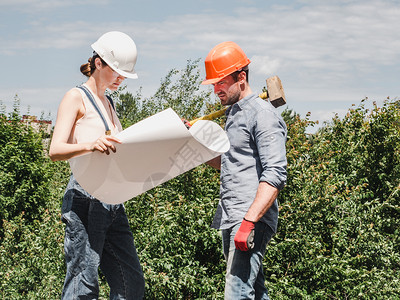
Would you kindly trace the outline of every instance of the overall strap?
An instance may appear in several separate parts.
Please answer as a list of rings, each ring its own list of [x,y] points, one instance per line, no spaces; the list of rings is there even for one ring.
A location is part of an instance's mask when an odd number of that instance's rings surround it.
[[[111,105],[115,112],[115,108],[113,100],[109,95],[106,95],[106,96],[109,101]]]
[[[84,86],[82,85],[77,87],[84,91],[86,95],[96,110],[100,116],[104,124],[105,128],[105,134],[107,135],[111,135],[111,131],[103,115],[94,98],[90,91]],[[111,102],[113,106],[114,107],[113,103]],[[108,100],[110,100],[109,98]]]

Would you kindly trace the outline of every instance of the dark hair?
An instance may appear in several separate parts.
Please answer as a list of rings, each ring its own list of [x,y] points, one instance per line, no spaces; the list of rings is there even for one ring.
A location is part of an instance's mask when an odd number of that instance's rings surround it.
[[[246,66],[241,69],[237,71],[236,71],[233,73],[231,75],[235,82],[238,80],[239,73],[240,74],[243,70],[246,74],[246,81],[249,82],[248,77],[249,73],[249,69],[248,66]]]
[[[104,60],[100,58],[100,56],[96,53],[95,52],[93,56],[89,58],[87,63],[81,65],[80,70],[82,74],[88,77],[89,77],[93,74],[96,69],[95,64],[95,59],[98,58],[100,59],[103,65],[103,66],[107,65]]]

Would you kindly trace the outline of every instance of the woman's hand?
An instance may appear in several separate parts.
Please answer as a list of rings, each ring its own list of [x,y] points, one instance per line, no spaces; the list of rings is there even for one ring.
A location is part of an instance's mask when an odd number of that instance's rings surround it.
[[[90,146],[90,151],[95,152],[93,151],[98,151],[102,153],[106,153],[108,155],[110,154],[110,150],[115,153],[116,152],[116,148],[113,142],[120,144],[122,143],[119,139],[113,136],[108,135],[104,135],[100,137]]]

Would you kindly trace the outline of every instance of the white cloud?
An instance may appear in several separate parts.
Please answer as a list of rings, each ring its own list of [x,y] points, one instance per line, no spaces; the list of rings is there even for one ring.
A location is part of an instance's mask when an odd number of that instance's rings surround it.
[[[313,70],[318,74],[323,70],[330,72],[345,72],[355,67],[369,72],[376,65],[382,64],[387,65],[400,59],[400,32],[394,25],[400,17],[400,8],[399,4],[387,2],[366,1],[359,4],[347,4],[342,6],[326,5],[305,6],[299,10],[289,7],[284,10],[249,11],[241,17],[221,15],[192,15],[171,17],[159,23],[148,23],[136,24],[141,35],[151,37],[156,41],[161,41],[167,45],[173,45],[157,55],[169,56],[177,52],[203,49],[207,52],[211,45],[230,39],[236,41],[252,55],[257,56],[269,56],[271,60],[283,62],[279,66],[286,67],[292,65]],[[149,48],[155,45],[149,42]]]
[[[165,69],[175,67],[189,59],[205,58],[209,50],[218,43],[227,40],[233,40],[243,48],[252,61],[251,68],[251,82],[257,82],[262,87],[267,76],[278,74],[282,80],[289,104],[307,105],[311,100],[320,105],[312,109],[331,112],[335,107],[323,107],[328,103],[339,103],[337,107],[360,100],[376,89],[371,83],[379,82],[381,89],[385,89],[385,79],[376,78],[376,74],[382,67],[399,70],[400,60],[400,33],[396,25],[400,17],[400,2],[385,0],[345,1],[285,1],[273,6],[267,1],[249,1],[245,5],[241,1],[234,4],[235,9],[230,12],[209,8],[205,11],[182,14],[178,11],[173,15],[167,13],[165,18],[151,18],[136,20],[132,18],[112,18],[87,21],[84,17],[61,20],[55,25],[39,18],[35,19],[18,34],[7,37],[0,36],[0,54],[4,56],[17,55],[26,49],[33,52],[37,49],[57,51],[62,50],[86,49],[101,34],[110,30],[121,30],[132,36],[137,43],[139,52],[138,70],[145,69],[139,76],[139,80],[131,85],[144,84],[145,88],[159,84],[159,73],[165,74]],[[94,1],[82,1],[47,0],[43,1],[5,0],[0,3],[0,7],[7,5],[26,6],[27,10],[47,4],[51,7],[63,5],[83,5]],[[134,7],[125,3],[127,11]],[[111,1],[103,0],[100,4],[112,3]],[[146,79],[152,82],[141,81]]]
[[[252,65],[254,68],[252,67],[252,71],[253,71],[258,74],[264,75],[268,75],[268,76],[276,74],[279,69],[280,65],[280,61],[277,59],[272,59],[268,56],[253,55],[250,59],[252,61]]]
[[[205,14],[175,15],[159,21],[137,22],[108,22],[97,24],[78,22],[60,24],[54,26],[39,24],[29,29],[30,37],[24,37],[14,48],[24,48],[28,43],[31,47],[46,48],[70,48],[87,42],[87,37],[91,35],[90,31],[102,32],[111,27],[123,28],[144,41],[143,47],[151,53],[163,57],[188,50],[201,49],[209,49],[209,45],[213,45],[227,39],[235,40],[254,55],[268,56],[275,59],[303,64],[311,68],[333,68],[339,64],[341,69],[345,62],[352,59],[353,63],[367,60],[377,63],[389,64],[394,59],[399,59],[400,54],[397,50],[400,45],[400,33],[394,25],[400,17],[400,5],[393,2],[379,1],[349,2],[343,1],[346,5],[325,4],[306,5],[299,10],[292,7],[281,8],[273,7],[269,10],[243,9],[239,12],[247,11],[244,15]],[[56,3],[61,5],[75,1],[52,1],[32,1],[38,4]],[[160,44],[166,45],[164,51],[151,51],[151,47],[158,49]],[[25,0],[16,0],[22,4]]]

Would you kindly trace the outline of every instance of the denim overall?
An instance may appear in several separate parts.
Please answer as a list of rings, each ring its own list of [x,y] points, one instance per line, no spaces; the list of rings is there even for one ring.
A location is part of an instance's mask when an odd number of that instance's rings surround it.
[[[61,299],[98,299],[99,290],[98,277],[98,267],[103,272],[110,287],[110,299],[142,299],[144,295],[144,279],[133,238],[123,204],[113,205],[102,203],[86,192],[72,175],[66,189],[62,206],[62,221],[66,224],[64,249],[67,270]]]

